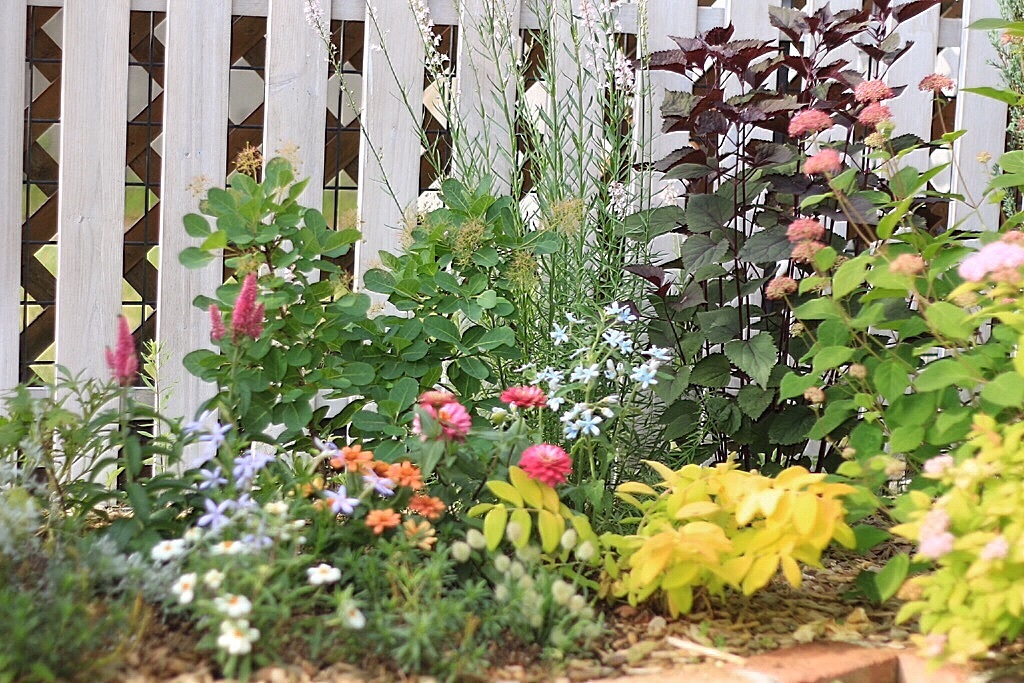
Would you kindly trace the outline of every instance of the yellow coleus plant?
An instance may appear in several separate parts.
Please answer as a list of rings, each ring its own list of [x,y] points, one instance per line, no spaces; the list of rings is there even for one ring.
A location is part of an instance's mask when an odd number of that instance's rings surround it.
[[[529,477],[520,467],[512,466],[508,472],[508,481],[492,480],[485,484],[499,502],[478,504],[469,510],[469,517],[484,517],[483,531],[489,551],[495,551],[505,538],[516,548],[523,549],[535,538],[547,559],[565,562],[573,549],[579,561],[595,563],[600,559],[599,540],[586,516],[573,511],[561,501],[555,489]],[[571,530],[575,536],[573,544],[563,542],[566,532]]]
[[[812,473],[801,467],[790,467],[774,478],[737,469],[731,462],[710,469],[691,464],[675,472],[661,463],[644,461],[664,479],[654,487],[631,481],[618,487],[617,496],[639,510],[638,530],[630,535],[604,534],[601,542],[612,551],[605,555],[604,593],[627,598],[633,605],[661,593],[673,615],[690,611],[695,587],[704,586],[717,595],[728,585],[749,595],[766,585],[781,568],[788,583],[798,588],[802,578],[800,564],[819,566],[822,552],[833,539],[850,548],[856,545],[854,533],[846,523],[842,497],[855,492],[853,486],[825,481],[827,475]]]

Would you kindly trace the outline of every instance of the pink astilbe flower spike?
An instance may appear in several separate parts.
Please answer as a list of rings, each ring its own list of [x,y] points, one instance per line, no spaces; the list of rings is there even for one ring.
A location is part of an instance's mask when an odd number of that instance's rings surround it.
[[[211,340],[216,342],[221,340],[226,335],[226,330],[221,311],[214,303],[209,308],[209,313],[211,321]]]
[[[256,276],[253,272],[246,276],[240,291],[232,314],[231,325],[233,336],[233,341],[237,341],[239,336],[247,336],[257,340],[262,333],[264,314],[264,304],[256,305],[256,295],[257,291]]]
[[[113,379],[121,386],[127,386],[131,385],[138,371],[138,359],[133,338],[126,317],[122,315],[119,319],[116,344],[113,352],[108,346],[105,351],[107,364],[111,371]]]

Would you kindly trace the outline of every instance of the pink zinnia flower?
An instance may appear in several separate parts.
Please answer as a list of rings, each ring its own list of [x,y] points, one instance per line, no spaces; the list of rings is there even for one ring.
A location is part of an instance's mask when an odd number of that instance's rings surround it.
[[[552,487],[565,482],[572,469],[571,458],[563,449],[556,445],[543,443],[531,446],[524,450],[518,465],[531,478]]]
[[[766,287],[765,293],[766,299],[775,300],[781,299],[790,294],[795,293],[798,289],[798,284],[793,278],[785,276],[779,276],[770,281]]]
[[[257,340],[262,333],[264,314],[264,304],[256,305],[256,298],[257,290],[256,277],[255,273],[249,273],[244,280],[233,310],[231,324],[234,342],[240,336],[247,336]]]
[[[417,402],[423,407],[429,406],[435,409],[450,403],[457,403],[458,399],[455,395],[445,391],[435,390],[429,390],[420,395]]]
[[[501,401],[508,404],[513,407],[523,408],[542,407],[547,404],[547,398],[545,392],[536,386],[517,386],[508,388],[501,393],[500,398]]]
[[[932,73],[921,80],[918,87],[922,91],[930,91],[936,94],[940,94],[944,91],[951,91],[955,89],[955,84],[953,80],[947,76],[941,75],[936,73]]]
[[[889,107],[878,102],[873,102],[864,108],[858,116],[858,122],[865,126],[870,127],[876,126],[883,121],[891,120],[892,113]]]
[[[992,560],[1005,559],[1009,551],[1009,546],[1008,542],[1004,536],[1000,535],[988,543],[981,551],[980,556],[981,560]]]
[[[841,169],[842,162],[839,153],[832,149],[824,149],[809,158],[804,162],[803,169],[803,173],[809,176],[820,173],[835,174]]]
[[[973,282],[981,282],[991,275],[1005,270],[1016,271],[1024,262],[1024,247],[1019,244],[999,241],[986,245],[980,250],[969,256],[959,265],[958,272],[963,279]]]
[[[133,382],[138,370],[138,359],[136,354],[135,345],[126,317],[123,315],[119,317],[116,344],[113,352],[108,346],[105,351],[106,361],[111,371],[112,377],[120,386],[128,386]]]
[[[806,240],[796,245],[793,249],[791,257],[796,263],[811,263],[818,252],[826,246],[824,243],[818,241]]]
[[[892,98],[894,94],[890,87],[883,81],[879,79],[875,79],[861,82],[855,87],[854,96],[857,102],[877,102]]]
[[[816,133],[830,128],[835,124],[828,114],[820,110],[812,109],[808,109],[799,112],[793,116],[788,128],[788,133],[790,137],[800,137],[809,132]]]
[[[226,330],[221,312],[215,304],[211,304],[209,308],[209,313],[211,321],[211,340],[215,341],[219,341],[226,335]]]
[[[804,240],[818,240],[823,237],[825,230],[821,223],[815,219],[811,218],[801,218],[792,222],[787,229],[787,238],[792,244]]]
[[[447,402],[436,408],[429,404],[420,404],[420,409],[429,415],[440,425],[442,430],[441,438],[450,441],[464,441],[471,427],[471,418],[464,406],[457,402]],[[422,433],[422,421],[417,413],[413,418],[412,432],[421,436],[421,440],[426,440],[427,436]]]

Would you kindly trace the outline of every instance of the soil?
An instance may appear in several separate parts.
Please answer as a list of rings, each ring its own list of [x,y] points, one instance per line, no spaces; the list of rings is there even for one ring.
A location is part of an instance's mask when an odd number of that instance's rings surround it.
[[[609,634],[591,652],[561,661],[541,661],[537,649],[508,650],[506,643],[495,647],[486,681],[546,681],[577,682],[617,676],[651,674],[698,661],[738,663],[746,656],[815,641],[839,641],[873,647],[908,648],[911,625],[894,625],[898,599],[880,607],[849,596],[861,569],[878,569],[898,547],[889,544],[866,556],[835,550],[824,559],[822,569],[807,568],[801,589],[794,589],[779,578],[751,598],[732,593],[723,598],[698,597],[693,611],[674,620],[645,607],[615,606],[604,613]],[[130,683],[214,683],[216,666],[195,651],[195,635],[153,623],[117,678]],[[269,683],[383,683],[393,681],[434,681],[428,677],[410,677],[369,665],[362,669],[344,663],[321,670],[305,662],[289,666],[269,667],[257,671],[253,680]],[[1017,644],[1001,649],[990,665],[1021,662],[1024,644]]]

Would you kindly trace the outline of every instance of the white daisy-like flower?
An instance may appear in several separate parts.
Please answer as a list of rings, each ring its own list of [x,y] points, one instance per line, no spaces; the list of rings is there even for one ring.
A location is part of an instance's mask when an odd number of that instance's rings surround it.
[[[214,591],[218,590],[222,584],[223,580],[225,576],[223,572],[215,569],[210,569],[203,576],[203,584],[210,589]]]
[[[215,599],[214,604],[216,609],[229,617],[236,619],[248,615],[252,609],[252,605],[248,598],[241,595],[227,594]]]
[[[311,585],[320,585],[337,582],[341,579],[341,574],[340,569],[321,562],[318,566],[307,569],[308,580]]]
[[[185,551],[185,539],[170,539],[158,543],[151,551],[151,556],[154,561],[166,561],[182,555]]]
[[[264,504],[264,510],[269,514],[276,516],[284,516],[288,511],[288,505],[283,501],[272,501]]]
[[[347,627],[354,630],[361,630],[366,625],[366,619],[363,613],[353,604],[349,604],[342,611],[344,621]]]
[[[203,529],[199,527],[190,527],[183,535],[183,540],[189,544],[195,544],[201,540],[205,533]]]
[[[181,575],[171,587],[171,592],[177,596],[179,603],[184,605],[191,603],[194,598],[194,594],[197,578],[197,576],[194,572]]]
[[[217,645],[231,655],[244,655],[250,653],[252,643],[259,639],[260,633],[258,629],[250,627],[248,620],[242,619],[238,620],[226,620],[220,624],[220,634],[217,640]]]
[[[217,555],[236,555],[246,553],[249,549],[247,544],[241,541],[235,540],[224,540],[212,546],[211,553]]]

